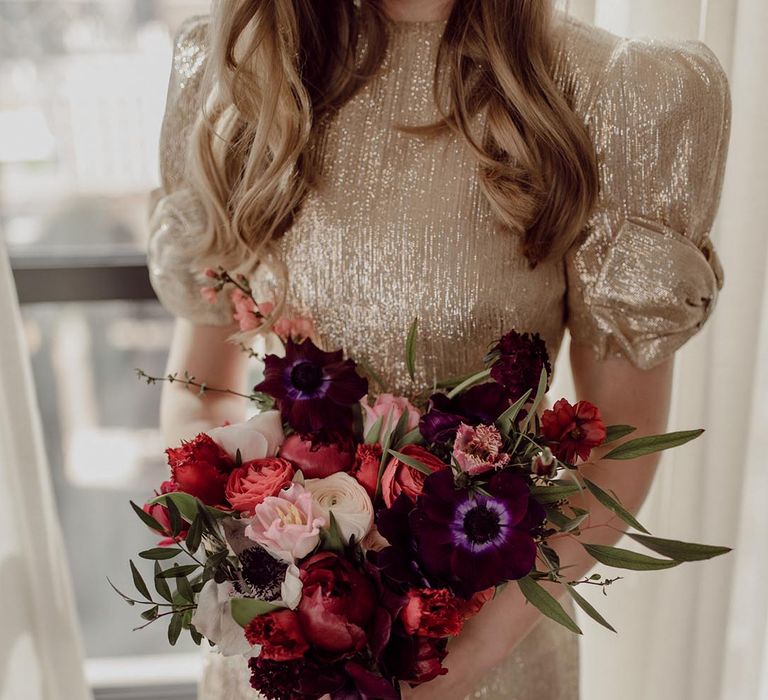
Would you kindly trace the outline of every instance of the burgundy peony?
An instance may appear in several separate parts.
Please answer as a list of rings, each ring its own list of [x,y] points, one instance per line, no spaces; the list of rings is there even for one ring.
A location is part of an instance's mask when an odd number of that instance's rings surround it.
[[[281,489],[290,485],[294,475],[294,469],[291,463],[284,459],[276,458],[265,458],[250,461],[233,470],[229,476],[225,491],[226,497],[233,509],[239,512],[252,515],[253,509],[267,497],[277,495]]]
[[[166,453],[171,471],[173,483],[177,485],[178,490],[194,496],[209,506],[227,506],[225,492],[228,476],[235,466],[234,462],[224,450],[205,433],[201,433],[191,441],[182,442],[180,447],[167,449]]]
[[[556,457],[566,463],[573,464],[577,456],[584,461],[588,459],[592,449],[603,443],[606,437],[606,429],[597,407],[586,401],[580,401],[574,406],[565,399],[560,399],[554,405],[552,409],[544,411],[541,418],[542,432]]]
[[[535,564],[536,546],[530,531],[531,524],[527,514],[533,503],[526,480],[521,476],[506,470],[494,474],[484,488],[487,494],[474,492],[466,488],[456,488],[451,471],[439,471],[426,478],[423,491],[409,517],[424,568],[435,577],[450,583],[453,590],[466,597],[507,580],[514,580],[526,576]]]
[[[391,506],[400,493],[405,493],[411,500],[415,500],[422,490],[426,474],[394,458],[387,465],[382,476],[381,484],[383,500],[387,506]],[[407,445],[400,450],[402,454],[417,460],[433,472],[450,468],[445,463],[424,448],[417,445]]]
[[[289,661],[276,661],[259,656],[250,658],[248,663],[251,674],[251,686],[269,700],[308,700],[336,692],[343,688],[346,680],[341,668],[337,665],[319,662],[306,658]]]
[[[287,438],[279,450],[279,456],[291,462],[296,468],[301,470],[305,478],[323,478],[339,471],[347,472],[351,469],[354,459],[355,444],[350,439],[340,435],[336,441],[325,444],[316,440],[304,439],[297,433]]]
[[[298,659],[303,657],[309,646],[302,633],[296,613],[292,610],[282,609],[256,616],[245,628],[244,633],[249,642],[253,645],[261,645],[261,658],[277,661],[288,661]]]
[[[356,364],[351,360],[344,360],[342,351],[324,352],[308,339],[298,344],[290,338],[285,345],[286,351],[285,358],[269,354],[265,359],[264,380],[253,389],[257,392],[262,392],[276,399],[283,418],[295,431],[303,435],[327,431],[351,431],[353,415],[352,408],[368,391],[368,381],[356,373]]]
[[[382,455],[382,447],[378,444],[367,445],[361,444],[357,446],[353,468],[351,473],[366,490],[371,499],[374,500],[377,483],[378,473]]]
[[[377,605],[377,594],[373,582],[354,567],[351,562],[331,552],[323,551],[312,556],[300,565],[300,574],[303,585],[301,601],[297,610],[302,630],[309,643],[313,646],[334,655],[342,656],[357,652],[365,646],[369,628],[372,624]]]
[[[183,528],[175,538],[173,534],[167,507],[160,503],[146,503],[143,507],[144,511],[156,520],[162,529],[153,530],[164,537],[158,543],[159,546],[168,546],[186,538],[188,531],[188,526],[185,521]],[[157,496],[178,491],[178,486],[170,481],[164,481],[160,487],[160,491]]]
[[[454,438],[461,422],[468,425],[491,424],[510,406],[510,400],[502,386],[494,382],[488,382],[472,387],[453,399],[442,393],[433,394],[430,398],[427,412],[421,418],[419,424],[420,431],[427,443],[438,443],[450,441]]]
[[[511,331],[499,339],[498,343],[492,349],[490,355],[494,360],[491,370],[491,377],[503,387],[514,402],[530,389],[535,392],[540,380],[542,370],[546,369],[547,374],[551,375],[551,366],[545,343],[537,333],[530,334]]]

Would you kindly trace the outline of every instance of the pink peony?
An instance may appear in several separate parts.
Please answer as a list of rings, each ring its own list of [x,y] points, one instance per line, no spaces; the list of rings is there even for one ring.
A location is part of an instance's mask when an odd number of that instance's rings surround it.
[[[291,462],[296,468],[301,470],[305,478],[323,478],[341,471],[347,472],[352,468],[355,457],[355,445],[349,440],[340,440],[334,443],[326,444],[313,444],[311,440],[305,440],[298,434],[294,433],[285,440],[280,449],[279,456]]]
[[[482,424],[474,427],[461,423],[458,429],[453,451],[453,455],[462,470],[470,474],[479,474],[497,468],[505,466],[509,461],[509,455],[501,451],[503,444],[499,431],[493,426]]]
[[[281,491],[278,496],[269,496],[254,508],[254,514],[245,530],[245,535],[259,544],[281,560],[292,563],[307,556],[320,541],[320,529],[328,525],[322,507],[315,502],[311,493],[298,483],[293,483],[288,489]]]
[[[405,398],[395,396],[387,393],[377,396],[372,406],[368,405],[367,397],[360,401],[364,412],[364,434],[367,434],[379,418],[383,418],[380,435],[384,434],[395,427],[403,414],[407,412],[408,416],[406,427],[407,431],[413,430],[419,423],[420,415],[416,408]]]

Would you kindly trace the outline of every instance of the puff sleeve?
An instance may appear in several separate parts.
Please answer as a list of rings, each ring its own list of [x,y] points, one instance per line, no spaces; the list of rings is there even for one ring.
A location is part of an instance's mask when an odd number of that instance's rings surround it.
[[[206,280],[201,271],[202,263],[195,257],[195,248],[205,224],[205,213],[202,205],[189,187],[185,168],[191,130],[202,107],[201,82],[206,57],[208,21],[206,17],[192,17],[184,23],[175,37],[171,73],[160,141],[160,165],[162,186],[152,194],[147,256],[150,280],[161,303],[173,314],[203,325],[227,325],[232,322],[230,306],[223,294],[212,305],[200,295]]]
[[[600,199],[583,238],[566,257],[568,326],[574,342],[593,347],[599,358],[623,356],[639,368],[648,369],[668,358],[701,328],[713,310],[724,275],[709,236],[721,191],[730,126],[730,100],[726,77],[713,53],[701,42],[669,43],[639,40],[620,40],[615,47],[589,107],[586,121],[596,147],[601,181]]]

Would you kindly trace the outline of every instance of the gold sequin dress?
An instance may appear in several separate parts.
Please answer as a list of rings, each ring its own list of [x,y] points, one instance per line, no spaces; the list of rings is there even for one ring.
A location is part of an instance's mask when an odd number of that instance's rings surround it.
[[[289,272],[291,305],[314,319],[321,342],[372,364],[396,392],[413,392],[404,368],[403,339],[415,315],[420,319],[420,361],[416,388],[428,387],[436,378],[460,375],[476,367],[493,339],[506,329],[540,332],[554,358],[567,326],[575,343],[591,346],[599,358],[623,356],[640,368],[650,368],[668,357],[701,327],[712,311],[723,277],[709,234],[718,204],[728,140],[730,104],[726,78],[713,53],[699,42],[630,41],[561,16],[558,22],[557,82],[589,129],[599,160],[602,192],[583,239],[565,259],[549,260],[531,270],[511,236],[497,232],[477,178],[475,161],[467,145],[451,133],[428,143],[392,129],[393,122],[426,123],[437,117],[431,89],[434,61],[444,22],[396,24],[382,73],[336,115],[324,141],[320,186],[307,197],[297,220],[276,247]],[[160,299],[173,313],[205,325],[229,322],[227,309],[201,300],[199,266],[188,252],[203,216],[183,172],[188,133],[200,105],[199,84],[207,48],[207,19],[195,17],[177,35],[161,152],[163,185],[154,202],[149,250],[150,276]],[[577,640],[564,629],[544,619],[499,668],[482,680],[473,696],[493,700],[572,700],[578,696]],[[244,660],[209,656],[200,692],[203,700],[245,700],[253,697]]]

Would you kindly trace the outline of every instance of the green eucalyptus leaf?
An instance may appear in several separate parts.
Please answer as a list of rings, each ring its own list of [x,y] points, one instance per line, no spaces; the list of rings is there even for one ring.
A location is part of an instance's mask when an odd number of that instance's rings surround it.
[[[163,526],[154,518],[143,510],[142,508],[138,506],[132,501],[130,501],[130,505],[136,514],[142,521],[146,525],[152,530],[162,533],[164,530]]]
[[[181,553],[181,550],[173,547],[157,547],[139,552],[139,556],[144,559],[153,560],[166,560],[171,559],[177,556]]]
[[[390,449],[388,453],[398,460],[410,467],[426,475],[429,475],[433,473],[428,467],[418,460],[414,458],[397,451]]]
[[[565,499],[569,496],[580,492],[580,487],[575,484],[570,485],[538,486],[531,487],[531,495],[541,504],[550,504]]]
[[[412,381],[415,379],[415,353],[418,329],[418,318],[415,318],[409,330],[406,341],[405,358],[406,366],[409,376]]]
[[[374,501],[381,496],[381,482],[384,470],[391,456],[389,453],[391,434],[391,430],[385,435],[381,444],[382,450],[382,455],[377,476],[377,482]]]
[[[700,436],[705,430],[697,429],[643,437],[630,440],[618,446],[605,455],[601,459],[629,460],[682,445]]]
[[[154,578],[155,588],[160,596],[164,598],[167,602],[172,602],[173,598],[167,581],[161,575],[163,571],[158,561],[155,561],[154,572]]]
[[[419,427],[417,427],[406,433],[396,444],[396,447],[399,449],[406,446],[411,444],[415,444],[422,441],[422,436]]]
[[[615,633],[616,631],[614,627],[608,623],[606,619],[580,594],[576,591],[574,586],[569,584],[565,586],[568,593],[569,593],[577,605],[588,615],[602,626]]]
[[[399,445],[402,438],[407,432],[407,426],[410,416],[408,411],[403,411],[400,416],[397,423],[392,432],[392,436],[390,440],[390,444],[395,445]]]
[[[174,499],[167,499],[165,504],[168,514],[170,525],[171,534],[176,537],[180,534],[183,528],[183,520],[179,510]]]
[[[728,553],[733,550],[727,547],[684,542],[627,532],[625,534],[646,547],[657,553],[671,558],[681,562],[689,562],[705,560]]]
[[[543,367],[539,379],[536,394],[521,428],[521,432],[526,432],[530,423],[532,416],[536,415],[536,412],[543,399],[546,392],[549,377],[545,367]]]
[[[346,544],[345,540],[332,510],[329,513],[329,524],[328,528],[321,530],[321,536],[323,549],[333,551],[338,553],[342,553]]]
[[[171,620],[168,629],[168,640],[171,646],[175,646],[182,630],[182,613],[176,612],[171,616]]]
[[[508,438],[512,426],[519,412],[528,400],[533,391],[529,389],[526,393],[522,395],[519,399],[503,412],[496,421],[496,425],[504,436]]]
[[[159,611],[159,606],[155,605],[139,614],[143,619],[148,620],[153,620],[157,619]]]
[[[582,631],[557,600],[557,599],[531,577],[528,576],[517,581],[519,587],[525,598],[547,617],[557,622],[576,634],[582,634]]]
[[[193,520],[188,531],[185,542],[188,550],[191,554],[195,554],[199,548],[201,543],[203,531],[204,520],[199,513],[196,516]]]
[[[187,565],[175,565],[171,568],[164,571],[159,574],[159,578],[166,579],[177,578],[187,576],[192,573],[201,566],[197,564],[191,564]]]
[[[474,385],[489,378],[491,371],[490,369],[484,369],[474,374],[452,389],[447,395],[449,398],[453,398]]]
[[[585,550],[597,561],[607,566],[632,570],[657,570],[670,568],[680,565],[679,561],[667,559],[659,559],[625,549],[603,545],[597,545],[581,543]]]
[[[151,595],[140,573],[131,559],[129,562],[134,584],[136,588],[147,600],[151,600]]]
[[[190,635],[194,643],[198,646],[202,643],[203,636],[192,624],[189,628]]]
[[[625,523],[638,530],[644,533],[649,534],[647,529],[615,498],[602,489],[594,483],[584,478],[585,486],[596,499],[606,508],[622,519]]]
[[[257,616],[280,609],[280,606],[264,601],[251,598],[233,598],[230,602],[230,609],[232,617],[240,626],[245,627]]]
[[[151,504],[158,503],[165,505],[167,508],[170,501],[173,504],[181,515],[187,522],[191,523],[198,513],[198,507],[203,504],[195,497],[185,492],[178,491],[154,497],[150,502]],[[231,513],[207,506],[204,506],[211,517],[218,519],[230,517]]]
[[[187,577],[184,576],[176,578],[177,593],[185,600],[191,603],[195,603],[195,595],[191,585]]]
[[[636,431],[635,427],[627,425],[614,425],[606,427],[606,438],[602,444],[605,445],[609,444]]]
[[[377,443],[379,441],[383,424],[384,416],[379,416],[373,424],[367,433],[364,439],[365,444],[370,445]]]

